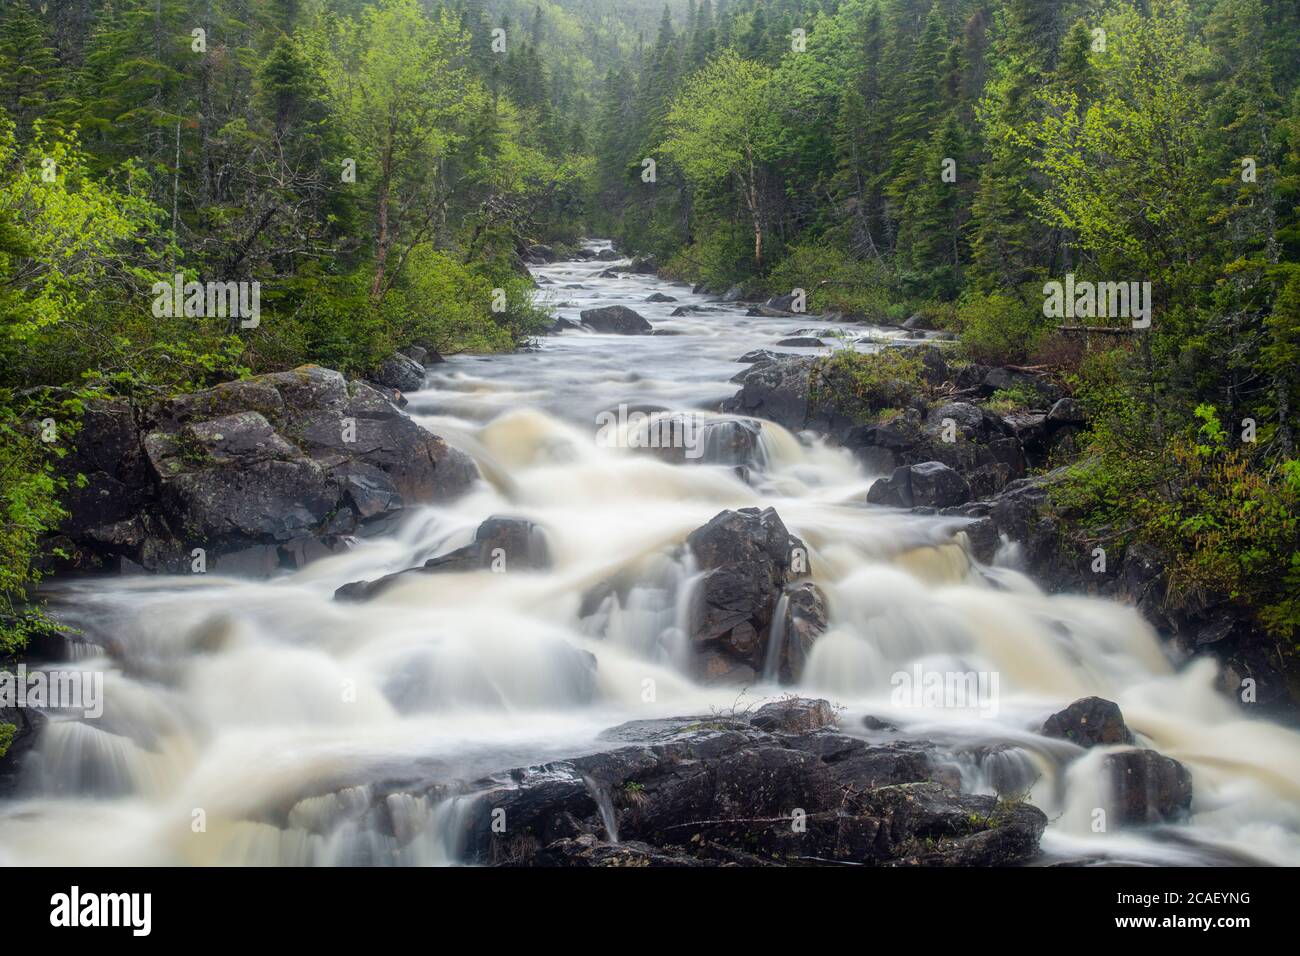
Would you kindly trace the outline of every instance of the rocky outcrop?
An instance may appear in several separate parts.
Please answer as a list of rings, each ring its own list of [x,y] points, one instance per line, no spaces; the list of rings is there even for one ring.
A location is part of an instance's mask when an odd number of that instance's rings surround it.
[[[306,365],[298,369],[232,382],[143,408],[108,402],[96,403],[85,418],[76,450],[62,462],[68,475],[85,474],[88,481],[68,498],[70,516],[56,542],[72,552],[76,567],[181,571],[201,570],[264,575],[283,567],[298,567],[317,556],[345,547],[345,537],[390,526],[405,505],[450,499],[467,489],[477,475],[471,460],[400,413],[382,394],[363,382],[347,383],[339,372]]]
[[[1133,745],[1135,741],[1131,732],[1125,723],[1119,706],[1113,702],[1096,697],[1089,697],[1075,701],[1063,710],[1050,716],[1043,726],[1041,732],[1044,736],[1067,740],[1085,748],[1103,745]]]
[[[806,550],[801,540],[790,534],[774,509],[745,508],[738,511],[724,511],[689,536],[686,543],[702,574],[692,601],[690,635],[697,648],[700,676],[713,681],[752,680],[763,668],[775,607],[784,588],[806,570]]]
[[[643,316],[631,309],[624,306],[610,306],[603,308],[584,310],[580,313],[582,324],[595,331],[605,333],[629,335],[647,334],[652,330],[652,326]]]
[[[431,558],[423,565],[390,574],[373,581],[352,582],[337,589],[334,596],[336,600],[361,601],[370,600],[413,575],[490,570],[501,572],[516,570],[538,570],[548,568],[551,562],[550,548],[543,530],[533,522],[520,518],[493,516],[480,524],[471,543],[448,553]]]
[[[753,714],[720,715],[631,722],[604,733],[613,750],[516,770],[472,784],[457,834],[467,862],[509,866],[871,865],[876,866],[988,866],[1024,864],[1035,856],[1047,818],[1033,806],[959,793],[933,781],[928,744],[901,742],[877,745],[836,732],[833,712],[825,701],[791,700],[761,708]]]

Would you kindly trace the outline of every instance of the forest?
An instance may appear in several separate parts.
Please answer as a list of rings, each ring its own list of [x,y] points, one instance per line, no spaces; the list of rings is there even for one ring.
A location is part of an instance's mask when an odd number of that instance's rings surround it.
[[[1087,410],[1088,431],[1049,465],[1069,468],[1052,495],[1084,543],[1112,548],[1145,542],[1169,556],[1170,600],[1189,606],[1225,598],[1248,615],[1279,664],[1292,671],[1300,628],[1300,465],[1295,444],[1300,375],[1300,7],[1290,0],[711,0],[604,4],[593,0],[2,0],[0,33],[0,651],[16,652],[49,622],[31,592],[66,556],[57,531],[80,478],[63,467],[88,402],[108,395],[137,403],[310,362],[358,375],[413,344],[444,355],[514,351],[553,321],[523,263],[530,245],[571,251],[583,236],[611,237],[623,253],[653,258],[662,276],[754,299],[803,291],[808,311],[894,325],[918,316],[926,328],[952,334],[959,361],[1048,372]],[[256,284],[257,315],[155,306],[159,282],[181,306],[189,284]],[[872,389],[880,363],[842,357],[851,388]],[[1132,323],[1119,289],[1145,290],[1146,324]],[[1089,291],[1056,310],[1044,306],[1051,282]],[[1010,387],[993,398],[1009,414],[1033,399]]]

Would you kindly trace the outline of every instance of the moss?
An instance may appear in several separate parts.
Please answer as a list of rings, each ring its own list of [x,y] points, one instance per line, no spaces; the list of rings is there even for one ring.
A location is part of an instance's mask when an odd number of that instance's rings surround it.
[[[17,729],[16,725],[9,723],[0,723],[0,759],[4,758],[8,751],[16,734]]]

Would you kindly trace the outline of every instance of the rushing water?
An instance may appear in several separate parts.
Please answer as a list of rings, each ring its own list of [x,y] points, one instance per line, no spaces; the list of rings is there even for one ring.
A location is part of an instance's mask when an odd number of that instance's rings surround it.
[[[1300,734],[1243,714],[1216,690],[1212,662],[1173,663],[1134,610],[1090,598],[1044,595],[1012,567],[979,568],[964,550],[960,520],[917,516],[864,505],[870,476],[846,453],[766,422],[746,481],[730,464],[674,463],[595,440],[597,414],[614,408],[702,410],[735,392],[736,358],[819,321],[753,317],[652,277],[598,278],[610,263],[564,262],[535,270],[562,317],[598,305],[629,304],[667,335],[629,337],[573,331],[544,339],[538,350],[499,356],[459,356],[436,367],[408,409],[416,419],[475,457],[486,480],[456,503],[414,510],[399,530],[271,582],[253,582],[203,575],[66,582],[51,590],[58,607],[100,650],[65,665],[104,673],[106,710],[99,720],[57,719],[42,736],[16,799],[0,803],[0,864],[435,864],[456,862],[455,822],[469,800],[429,789],[514,767],[598,749],[600,730],[629,719],[706,712],[735,705],[737,687],[701,687],[689,679],[683,625],[694,569],[677,555],[686,535],[723,509],[770,505],[809,547],[812,575],[827,594],[831,627],[815,646],[799,690],[841,704],[845,731],[872,737],[861,721],[868,714],[940,744],[963,787],[985,793],[1024,791],[1052,820],[1043,842],[1047,858],[1095,855],[1152,863],[1300,862]],[[1093,833],[1093,810],[1107,804],[1102,747],[1086,753],[1034,733],[1048,713],[1091,693],[1117,701],[1141,742],[1183,762],[1194,775],[1194,814],[1185,826]],[[551,571],[418,575],[366,605],[334,602],[339,585],[412,566],[469,541],[480,521],[494,513],[527,517],[544,527],[555,562]],[[891,676],[916,669],[996,674],[996,694],[963,708],[895,703]],[[615,575],[637,586],[580,618],[581,595]],[[774,663],[744,701],[777,695]],[[393,832],[377,832],[367,812],[383,800]],[[711,310],[671,318],[677,305],[705,305]],[[675,303],[646,303],[653,291],[675,296]]]

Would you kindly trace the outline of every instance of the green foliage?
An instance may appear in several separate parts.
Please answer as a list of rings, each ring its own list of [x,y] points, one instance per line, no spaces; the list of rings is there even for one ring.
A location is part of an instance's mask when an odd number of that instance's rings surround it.
[[[834,406],[840,413],[863,422],[872,421],[882,410],[903,407],[916,395],[925,391],[922,360],[903,349],[888,348],[868,353],[843,348],[815,364],[810,380],[810,395],[815,403]]]
[[[7,753],[11,745],[17,730],[16,725],[8,723],[0,723],[0,759],[3,759]]]
[[[59,440],[60,430],[71,432],[65,423],[80,405],[74,397],[61,402],[25,400],[18,401],[10,391],[0,389],[0,657],[20,652],[30,635],[48,624],[39,607],[29,604],[29,591],[42,576],[36,560],[42,537],[52,531],[66,514],[58,502],[62,483],[53,470],[56,458],[66,453],[66,444]],[[43,433],[54,440],[43,441]]]
[[[1042,312],[1017,297],[998,293],[989,294],[970,292],[960,301],[957,312],[957,324],[960,330],[962,352],[969,358],[983,364],[1021,364],[1029,359],[1051,323],[1043,317]]]
[[[881,262],[858,260],[842,248],[819,241],[806,241],[792,246],[782,260],[773,267],[766,280],[766,287],[774,294],[787,293],[796,288],[803,288],[808,294],[809,311],[839,311],[881,322],[895,322],[907,316],[901,314],[906,308],[898,303],[885,268]]]

